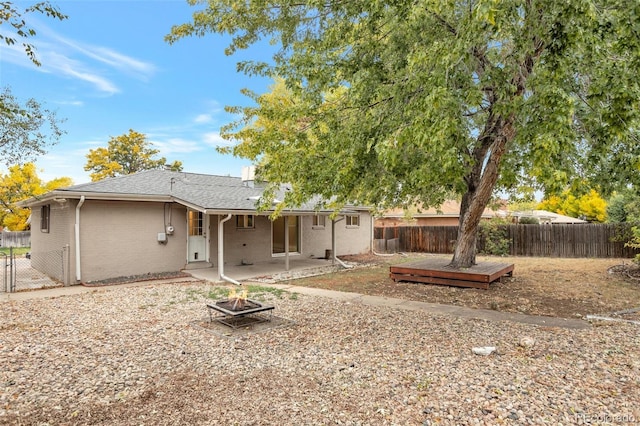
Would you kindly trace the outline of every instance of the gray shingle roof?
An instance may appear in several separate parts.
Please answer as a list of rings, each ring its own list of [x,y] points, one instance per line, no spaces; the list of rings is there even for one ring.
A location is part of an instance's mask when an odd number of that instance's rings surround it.
[[[109,198],[110,193],[115,200],[121,195],[147,197],[151,196],[164,197],[170,197],[178,201],[207,210],[239,210],[250,211],[256,209],[256,201],[262,193],[262,189],[245,184],[240,177],[220,176],[159,170],[148,170],[129,175],[108,178],[100,181],[76,185],[54,191],[59,197],[68,194],[100,195],[102,199]],[[301,207],[296,211],[315,211],[315,203],[311,202]]]

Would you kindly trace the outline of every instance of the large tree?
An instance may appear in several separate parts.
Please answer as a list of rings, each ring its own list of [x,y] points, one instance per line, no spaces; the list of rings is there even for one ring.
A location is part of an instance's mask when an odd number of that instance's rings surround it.
[[[58,7],[48,1],[37,2],[29,6],[17,5],[15,1],[0,1],[0,24],[7,24],[12,30],[0,33],[0,42],[3,41],[8,45],[13,45],[17,43],[21,43],[24,50],[28,57],[34,64],[39,66],[40,62],[37,58],[35,47],[28,40],[36,35],[36,30],[27,23],[27,16],[33,14],[39,14],[56,19],[61,20],[69,18],[61,12]]]
[[[0,162],[7,166],[24,163],[33,160],[37,156],[46,153],[46,149],[57,142],[64,132],[59,127],[60,122],[53,111],[46,109],[36,99],[30,99],[23,105],[13,96],[9,88],[5,87],[0,95]],[[28,40],[37,34],[35,29],[27,23],[26,16],[37,13],[61,20],[68,18],[58,8],[47,1],[39,2],[27,7],[20,6],[8,1],[0,1],[0,25],[6,24],[11,30],[0,33],[0,42],[4,42],[8,45],[21,44],[27,56],[37,67],[41,64],[37,58],[35,48]]]
[[[27,100],[23,106],[12,94],[9,88],[5,88],[0,94],[0,162],[8,167],[17,164],[22,164],[34,160],[37,156],[45,154],[50,146],[56,144],[65,132],[59,126],[61,122],[56,116],[56,112],[45,108],[42,104],[32,98]]]
[[[17,231],[28,229],[28,220],[31,210],[27,208],[21,208],[17,206],[17,202],[40,195],[58,188],[70,186],[74,183],[69,177],[57,178],[48,182],[44,182],[38,177],[36,166],[32,163],[28,163],[23,165],[16,165],[9,167],[8,174],[0,174],[0,224],[10,230]]]
[[[104,178],[130,174],[145,170],[166,168],[167,164],[164,157],[156,158],[159,150],[152,148],[145,135],[130,129],[128,134],[124,134],[110,139],[107,148],[101,147],[90,150],[86,157],[87,161],[84,167],[84,171],[93,171],[90,175],[93,182]],[[177,171],[182,171],[182,163],[178,160],[167,166],[172,170]]]
[[[294,204],[318,194],[332,199],[337,205],[356,201],[380,207],[414,204],[435,205],[452,191],[462,194],[459,234],[451,266],[467,267],[475,263],[477,229],[482,212],[497,189],[515,190],[520,183],[550,193],[564,189],[574,177],[591,186],[614,162],[620,181],[638,173],[638,156],[623,154],[639,152],[640,141],[632,133],[638,126],[640,90],[636,74],[640,66],[640,3],[635,0],[472,0],[460,1],[426,0],[403,1],[313,0],[293,3],[272,1],[242,2],[231,0],[189,0],[192,5],[202,5],[190,22],[173,27],[166,41],[211,33],[229,34],[233,37],[226,51],[229,55],[267,38],[280,48],[269,63],[247,61],[238,63],[239,72],[284,78],[287,95],[274,102],[277,93],[254,97],[256,106],[229,110],[243,113],[238,132],[228,131],[225,136],[241,140],[232,152],[260,160],[260,172],[272,187],[285,181],[292,186],[284,202]],[[284,119],[282,126],[261,126]]]

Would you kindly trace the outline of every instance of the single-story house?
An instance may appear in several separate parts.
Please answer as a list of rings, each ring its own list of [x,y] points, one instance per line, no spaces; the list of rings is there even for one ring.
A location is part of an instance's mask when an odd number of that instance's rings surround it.
[[[517,223],[523,218],[530,218],[537,219],[539,224],[580,224],[589,223],[585,220],[575,218],[544,210],[531,210],[527,211],[519,211],[511,213],[511,215],[514,219],[515,223]]]
[[[60,268],[69,272],[63,274],[65,284],[88,283],[118,278],[201,268],[217,268],[219,279],[233,282],[233,277],[224,276],[224,265],[254,264],[282,259],[283,270],[288,269],[290,260],[364,253],[371,250],[373,227],[373,219],[368,208],[356,206],[347,207],[333,220],[329,217],[331,210],[317,210],[315,203],[284,211],[278,219],[270,220],[270,211],[257,211],[256,204],[263,190],[252,181],[251,173],[243,173],[245,178],[177,172],[166,170],[150,170],[55,190],[22,202],[20,206],[32,208],[31,228],[32,267],[60,280]],[[51,252],[62,252],[62,262],[51,262]]]
[[[460,202],[453,200],[446,200],[441,206],[424,209],[416,209],[408,214],[401,208],[389,210],[385,212],[379,217],[375,218],[375,226],[380,227],[409,226],[459,226]],[[500,215],[499,212],[486,207],[481,218],[486,220]]]

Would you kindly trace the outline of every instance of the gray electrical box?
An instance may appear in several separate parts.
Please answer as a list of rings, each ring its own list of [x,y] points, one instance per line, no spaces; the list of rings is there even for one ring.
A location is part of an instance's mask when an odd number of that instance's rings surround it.
[[[167,241],[167,237],[166,233],[162,232],[157,234],[157,241],[161,243],[165,243]]]

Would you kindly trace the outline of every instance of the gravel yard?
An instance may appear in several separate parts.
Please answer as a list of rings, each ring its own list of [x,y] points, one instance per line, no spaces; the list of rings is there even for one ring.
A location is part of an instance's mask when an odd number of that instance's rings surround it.
[[[640,421],[640,325],[620,322],[595,323],[591,329],[579,331],[502,322],[489,322],[363,305],[303,295],[267,294],[277,317],[292,321],[284,326],[251,333],[224,336],[207,327],[206,296],[213,286],[199,282],[183,283],[152,283],[137,287],[107,287],[72,296],[0,303],[1,322],[0,328],[0,424],[43,425],[188,425],[318,425],[341,424],[353,425],[570,424],[627,424]],[[489,356],[474,355],[472,347],[493,345],[498,349]]]

